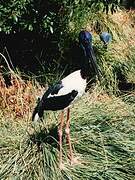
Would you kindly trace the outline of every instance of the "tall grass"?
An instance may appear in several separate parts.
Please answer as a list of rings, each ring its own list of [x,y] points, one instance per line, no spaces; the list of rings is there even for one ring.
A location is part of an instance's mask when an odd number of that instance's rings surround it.
[[[100,87],[95,87],[92,93],[87,92],[72,108],[71,123],[71,134],[74,151],[74,155],[78,160],[78,164],[71,166],[67,157],[67,147],[64,137],[63,146],[64,169],[60,170],[58,166],[58,137],[57,130],[59,114],[50,112],[45,114],[44,123],[40,122],[36,124],[32,124],[31,119],[31,111],[27,117],[16,118],[16,120],[10,117],[5,116],[2,111],[0,111],[1,115],[0,126],[0,147],[0,178],[4,179],[59,179],[129,179],[134,180],[135,160],[135,145],[134,143],[135,139],[134,135],[135,131],[134,129],[135,108],[133,99],[134,97],[134,92],[121,97],[108,96]]]

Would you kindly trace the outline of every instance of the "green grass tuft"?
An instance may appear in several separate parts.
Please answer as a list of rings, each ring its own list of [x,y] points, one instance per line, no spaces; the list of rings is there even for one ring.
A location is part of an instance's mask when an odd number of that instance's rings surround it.
[[[58,136],[57,132],[58,118],[58,113],[53,113],[51,112],[46,114],[43,123],[34,124],[30,121],[21,120],[21,122],[15,121],[1,117],[0,126],[0,140],[1,144],[0,153],[0,179],[50,179],[54,180],[67,179],[108,179],[117,180],[115,179],[127,180],[125,179],[133,180],[135,175],[135,129],[134,124],[135,112],[135,108],[133,100],[134,96],[134,93],[120,97],[110,97],[102,93],[103,92],[95,89],[92,94],[87,93],[85,96],[76,103],[72,109],[71,120],[71,135],[74,152],[74,156],[78,158],[78,164],[71,166],[67,156],[67,147],[64,136],[63,149],[64,169],[61,171],[58,166]]]

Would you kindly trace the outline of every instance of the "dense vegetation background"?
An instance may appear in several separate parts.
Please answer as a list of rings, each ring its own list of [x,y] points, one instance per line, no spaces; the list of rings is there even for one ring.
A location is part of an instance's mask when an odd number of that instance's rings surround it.
[[[73,179],[122,180],[134,180],[135,172],[135,127],[134,123],[135,115],[135,33],[135,2],[123,0],[88,0],[45,0],[8,0],[10,1],[1,0],[0,3],[0,179],[41,179],[48,180]],[[77,68],[79,62],[75,48],[78,41],[78,32],[83,29],[92,32],[94,49],[103,77],[101,82],[96,82],[90,89],[75,105],[72,109],[71,126],[72,140],[76,155],[80,161],[76,166],[71,166],[68,161],[65,140],[63,146],[65,168],[61,172],[58,166],[58,144],[57,140],[58,112],[54,113],[50,112],[46,114],[44,122],[35,125],[31,123],[31,114],[36,103],[37,96],[40,96],[50,84]],[[100,40],[99,35],[103,31],[108,31],[112,36],[112,41],[106,50]]]
[[[96,15],[100,12],[104,14],[114,13],[118,10],[118,6],[120,2],[115,0],[107,1],[84,1],[82,0],[78,1],[49,0],[45,1],[41,0],[39,1],[28,0],[14,1],[1,1],[0,6],[0,15],[1,19],[0,24],[0,51],[9,51],[7,56],[7,52],[4,53],[6,57],[10,56],[14,66],[22,69],[23,70],[36,72],[40,70],[42,65],[47,63],[51,63],[58,62],[68,57],[62,55],[64,50],[65,52],[65,47],[69,49],[69,43],[73,43],[73,42],[77,36],[79,31],[87,26],[87,23],[90,19],[92,26],[90,30],[95,31],[98,33],[103,30],[110,30],[109,24],[104,24],[103,19]],[[123,4],[130,6],[134,6],[134,2],[127,3],[123,0]]]

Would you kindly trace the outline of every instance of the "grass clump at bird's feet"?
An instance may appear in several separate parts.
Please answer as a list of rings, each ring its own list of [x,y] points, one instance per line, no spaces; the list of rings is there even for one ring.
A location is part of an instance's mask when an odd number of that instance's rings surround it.
[[[49,179],[55,180],[58,179],[102,179],[129,179],[133,180],[135,175],[135,130],[134,123],[135,115],[134,92],[121,97],[114,97],[106,95],[104,92],[95,87],[92,93],[87,92],[72,108],[71,113],[71,138],[74,151],[74,155],[78,160],[78,164],[74,165],[70,165],[67,155],[67,147],[65,137],[63,139],[63,156],[64,169],[60,170],[58,166],[59,159],[58,156],[58,133],[57,133],[59,113],[57,112],[49,112],[45,114],[44,121],[34,124],[31,121],[31,111],[27,111],[28,115],[27,116],[7,116],[4,110],[0,110],[0,179]]]

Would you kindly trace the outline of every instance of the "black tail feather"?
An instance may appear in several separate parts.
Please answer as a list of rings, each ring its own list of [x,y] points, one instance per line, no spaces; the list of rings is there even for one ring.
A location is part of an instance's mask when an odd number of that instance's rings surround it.
[[[40,100],[40,98],[38,98],[37,104],[33,111],[32,116],[32,121],[34,121],[36,113],[37,114],[38,114],[40,118],[39,112]]]

